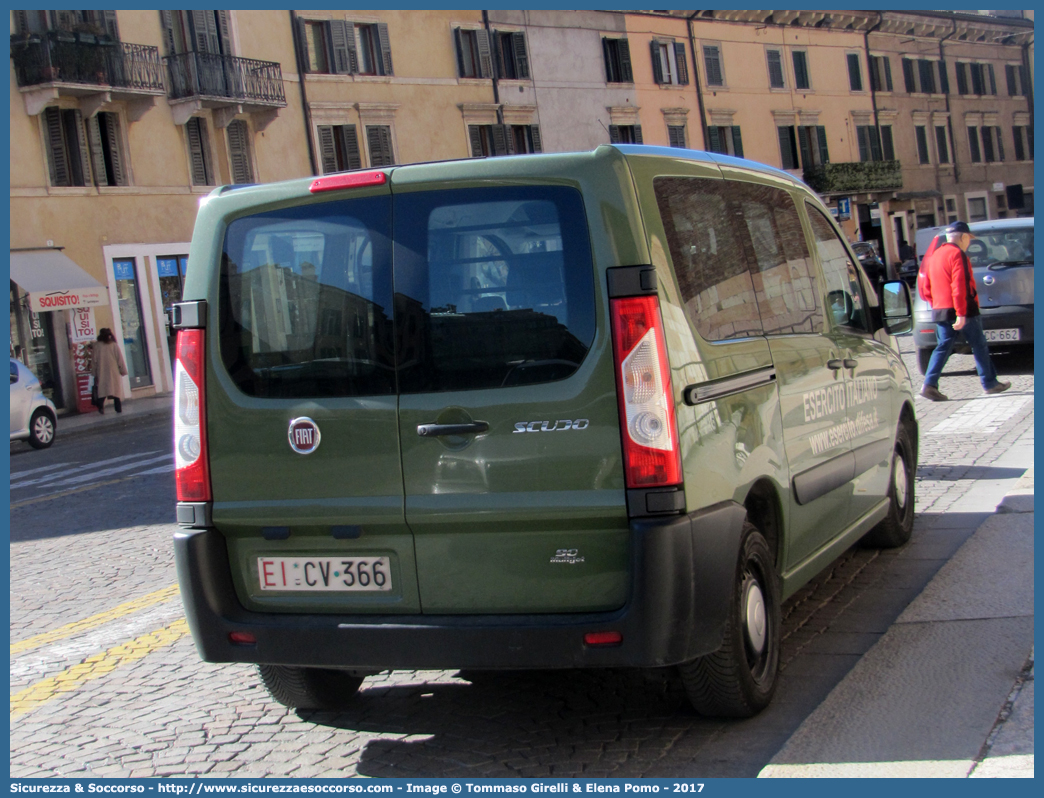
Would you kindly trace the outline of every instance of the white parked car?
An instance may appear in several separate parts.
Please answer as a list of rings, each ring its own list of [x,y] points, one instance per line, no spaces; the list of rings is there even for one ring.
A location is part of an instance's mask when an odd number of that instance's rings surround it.
[[[54,404],[43,394],[39,380],[28,368],[13,357],[10,361],[10,382],[11,440],[27,440],[31,446],[38,449],[47,448],[53,443],[56,429],[56,409]]]

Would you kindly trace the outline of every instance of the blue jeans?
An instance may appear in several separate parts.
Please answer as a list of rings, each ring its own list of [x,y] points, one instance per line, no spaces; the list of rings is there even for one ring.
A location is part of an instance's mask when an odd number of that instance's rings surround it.
[[[937,345],[930,359],[924,380],[925,385],[937,388],[942,371],[953,349],[958,332],[962,333],[965,339],[972,349],[975,364],[983,389],[988,391],[999,383],[991,359],[983,330],[981,316],[966,317],[965,324],[960,331],[954,331],[952,322],[940,322],[936,324],[937,338]]]

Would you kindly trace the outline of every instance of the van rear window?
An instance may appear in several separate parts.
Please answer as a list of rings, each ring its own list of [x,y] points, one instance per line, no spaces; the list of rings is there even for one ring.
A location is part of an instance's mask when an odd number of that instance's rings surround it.
[[[591,249],[582,201],[578,191],[562,187],[520,187],[419,192],[395,197],[395,289],[400,393],[412,393],[509,387],[564,379],[575,372],[591,345],[595,330]]]
[[[255,215],[233,221],[227,229],[221,269],[219,322],[222,360],[233,381],[246,395],[274,398],[322,397],[392,394],[395,390],[391,309],[390,197],[379,197],[308,205]]]

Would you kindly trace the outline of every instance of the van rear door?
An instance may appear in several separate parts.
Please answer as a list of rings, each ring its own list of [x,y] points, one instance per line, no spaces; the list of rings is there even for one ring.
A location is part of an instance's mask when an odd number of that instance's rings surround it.
[[[226,538],[235,586],[245,608],[260,611],[355,613],[419,612],[412,537],[405,523],[399,449],[392,334],[391,201],[387,186],[353,192],[353,198],[293,205],[257,214],[234,219],[227,224],[218,288],[217,341],[207,382],[208,435],[214,500],[213,522]]]
[[[591,245],[580,192],[561,185],[409,191],[394,194],[396,325],[400,399],[399,418],[407,522],[415,535],[420,603],[424,613],[522,613],[599,611],[622,607],[629,587],[629,533],[624,501],[620,435],[611,348],[606,330],[597,331]]]

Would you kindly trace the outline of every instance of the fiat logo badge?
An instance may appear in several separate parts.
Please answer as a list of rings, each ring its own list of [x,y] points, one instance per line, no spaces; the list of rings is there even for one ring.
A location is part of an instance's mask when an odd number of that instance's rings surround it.
[[[318,426],[312,419],[305,417],[291,419],[289,424],[288,437],[289,443],[294,452],[304,455],[314,452],[319,445],[321,436]]]

